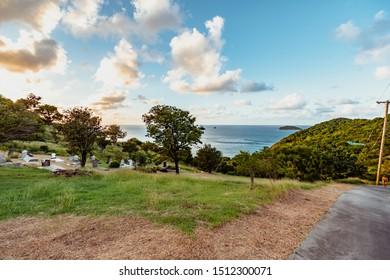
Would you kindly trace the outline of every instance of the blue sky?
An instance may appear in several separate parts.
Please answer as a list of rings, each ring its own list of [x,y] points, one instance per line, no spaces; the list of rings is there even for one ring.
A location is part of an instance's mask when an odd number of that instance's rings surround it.
[[[310,125],[337,117],[360,118],[382,117],[384,108],[375,101],[390,99],[390,90],[386,90],[390,80],[390,3],[386,0],[333,0],[325,1],[303,0],[245,0],[241,1],[225,0],[131,0],[52,0],[13,0],[0,3],[0,94],[14,100],[24,97],[30,92],[43,97],[43,102],[55,105],[62,109],[80,106],[92,108],[108,124],[142,124],[141,115],[157,104],[168,104],[190,111],[200,124],[293,124]]]

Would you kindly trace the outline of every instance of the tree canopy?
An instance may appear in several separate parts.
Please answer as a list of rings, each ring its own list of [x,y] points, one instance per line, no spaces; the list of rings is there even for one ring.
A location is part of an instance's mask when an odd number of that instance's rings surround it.
[[[213,147],[209,144],[205,144],[203,147],[198,150],[194,160],[195,165],[197,166],[202,170],[209,172],[207,173],[212,173],[212,172],[220,163],[222,159],[222,152]]]
[[[0,95],[0,143],[1,143],[13,140],[37,140],[41,138],[44,128],[43,123],[37,114],[33,111],[28,110],[30,107],[25,99],[20,99],[15,102]]]
[[[162,153],[170,157],[174,161],[175,165],[176,173],[179,173],[179,162],[183,157],[185,152],[193,145],[201,143],[200,139],[203,133],[204,128],[195,124],[196,118],[187,111],[182,110],[172,106],[164,105],[158,105],[151,108],[150,111],[142,116],[143,120],[145,123],[147,131],[147,136],[153,138],[155,142],[160,148]]]
[[[84,167],[87,159],[87,154],[92,152],[94,143],[103,132],[103,128],[101,125],[101,118],[93,115],[93,113],[90,109],[81,107],[79,108],[78,107],[71,109],[64,111],[64,115],[63,122],[60,129],[64,136],[64,140],[68,142],[71,149],[81,153],[81,166]]]

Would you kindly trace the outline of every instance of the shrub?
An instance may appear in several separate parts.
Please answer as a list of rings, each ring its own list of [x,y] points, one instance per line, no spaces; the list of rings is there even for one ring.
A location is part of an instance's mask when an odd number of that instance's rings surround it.
[[[110,168],[119,168],[120,166],[120,162],[116,161],[112,161],[109,165]]]

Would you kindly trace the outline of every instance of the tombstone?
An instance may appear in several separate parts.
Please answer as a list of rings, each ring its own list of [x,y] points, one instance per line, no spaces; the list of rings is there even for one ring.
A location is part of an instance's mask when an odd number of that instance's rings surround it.
[[[168,172],[168,169],[166,161],[164,161],[163,163],[163,167],[159,170],[162,172]]]
[[[7,159],[5,157],[1,156],[0,157],[0,163],[6,163],[7,161]]]
[[[21,158],[23,159],[28,156],[28,151],[27,150],[23,150],[21,154]]]
[[[44,159],[41,161],[42,167],[46,167],[50,166],[50,159]]]
[[[73,161],[79,161],[79,157],[76,155],[74,156],[73,157]]]
[[[52,153],[51,155],[51,159],[56,159],[56,153]]]

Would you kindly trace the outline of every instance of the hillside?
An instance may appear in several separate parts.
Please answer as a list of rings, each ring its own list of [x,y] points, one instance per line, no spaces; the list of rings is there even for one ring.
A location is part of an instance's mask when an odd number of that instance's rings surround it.
[[[285,160],[284,164],[288,163],[288,155],[300,153],[310,153],[310,157],[314,160],[317,156],[321,157],[320,161],[329,160],[330,164],[336,165],[338,159],[342,160],[346,164],[351,164],[355,176],[363,177],[371,179],[376,172],[381,133],[383,124],[383,118],[378,118],[370,120],[364,119],[356,119],[338,118],[332,120],[320,123],[309,128],[295,133],[283,139],[279,142],[272,146],[271,150],[279,154],[283,154]],[[390,149],[389,147],[390,141],[388,138],[385,143],[385,149],[384,153],[385,157],[390,154]],[[365,172],[362,171],[356,172],[360,168],[366,168]]]

